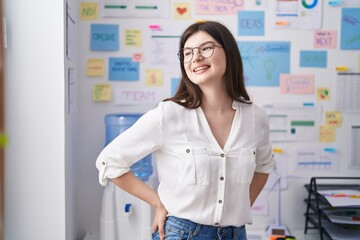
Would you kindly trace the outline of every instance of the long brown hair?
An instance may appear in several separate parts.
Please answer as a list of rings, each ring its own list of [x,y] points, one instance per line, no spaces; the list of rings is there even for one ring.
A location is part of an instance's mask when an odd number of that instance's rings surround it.
[[[242,59],[235,39],[231,32],[225,26],[218,22],[212,21],[206,21],[204,22],[198,22],[191,25],[185,30],[180,39],[179,45],[179,49],[182,49],[190,36],[199,31],[204,31],[213,37],[223,48],[225,52],[227,65],[224,77],[226,84],[226,89],[229,96],[234,100],[249,104],[251,103],[250,99],[245,87],[244,80]],[[202,92],[198,85],[191,82],[186,73],[183,63],[180,62],[181,72],[182,76],[177,91],[173,97],[165,99],[164,101],[173,101],[187,108],[193,109],[201,106],[202,100]]]

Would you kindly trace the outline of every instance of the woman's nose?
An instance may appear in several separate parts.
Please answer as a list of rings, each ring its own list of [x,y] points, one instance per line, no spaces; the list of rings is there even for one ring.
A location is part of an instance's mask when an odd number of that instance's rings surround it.
[[[194,48],[193,50],[193,60],[194,62],[198,60],[202,60],[203,59],[203,55],[202,57],[201,53],[199,49],[195,49],[197,50],[196,52]]]

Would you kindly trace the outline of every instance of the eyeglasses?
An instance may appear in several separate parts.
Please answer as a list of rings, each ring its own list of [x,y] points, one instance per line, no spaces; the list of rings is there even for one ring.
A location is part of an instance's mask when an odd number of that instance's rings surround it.
[[[213,55],[214,51],[215,46],[216,47],[223,48],[220,46],[218,46],[211,42],[206,42],[198,47],[190,48],[186,48],[180,49],[180,50],[177,54],[179,59],[182,63],[186,63],[190,62],[193,58],[194,54],[194,49],[198,49],[198,54],[204,58],[209,58]]]

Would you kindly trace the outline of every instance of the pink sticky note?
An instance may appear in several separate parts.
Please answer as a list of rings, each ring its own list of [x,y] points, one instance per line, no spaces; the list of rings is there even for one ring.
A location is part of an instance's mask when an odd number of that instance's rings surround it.
[[[323,49],[336,48],[336,44],[337,32],[335,31],[320,30],[316,30],[315,32],[314,30],[314,48],[321,48]]]
[[[314,92],[314,75],[308,74],[281,74],[280,77],[280,91],[281,93],[290,94],[313,94]]]

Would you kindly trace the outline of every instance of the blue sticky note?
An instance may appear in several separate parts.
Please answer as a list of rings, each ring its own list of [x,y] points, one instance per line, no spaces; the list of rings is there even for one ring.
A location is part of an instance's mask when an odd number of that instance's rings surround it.
[[[248,86],[279,86],[280,74],[289,73],[290,69],[290,42],[241,42],[237,42],[242,57],[244,72],[245,84]]]
[[[119,49],[119,27],[118,25],[110,24],[92,24],[91,27],[91,50],[94,51],[115,51]]]
[[[264,12],[262,11],[239,11],[238,14],[238,35],[241,36],[264,36]]]
[[[341,49],[360,49],[360,8],[343,8],[342,10],[341,27],[341,39],[340,37],[341,43]]]
[[[174,96],[175,94],[178,89],[180,81],[180,78],[172,78],[171,81],[171,96]]]
[[[300,51],[300,67],[309,67],[326,68],[327,66],[327,51]]]
[[[109,58],[109,80],[112,81],[139,81],[139,62],[134,62],[133,63],[132,58]]]

